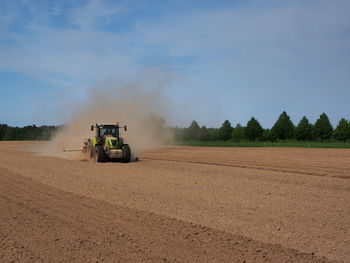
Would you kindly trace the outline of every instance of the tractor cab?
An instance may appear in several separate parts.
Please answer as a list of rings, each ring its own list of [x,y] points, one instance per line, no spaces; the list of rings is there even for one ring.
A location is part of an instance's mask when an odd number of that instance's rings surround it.
[[[118,130],[115,126],[109,125],[105,125],[107,126],[102,127],[98,130],[99,134],[97,135],[100,137],[109,135],[115,137],[119,137],[119,128]]]
[[[127,130],[127,126],[119,126],[119,124],[114,125],[106,124],[97,124],[94,126],[93,124],[91,127],[91,131],[93,131],[95,127],[96,129],[96,138],[103,138],[106,136],[110,136],[114,137],[119,140],[120,138],[119,129],[124,128],[125,132]]]

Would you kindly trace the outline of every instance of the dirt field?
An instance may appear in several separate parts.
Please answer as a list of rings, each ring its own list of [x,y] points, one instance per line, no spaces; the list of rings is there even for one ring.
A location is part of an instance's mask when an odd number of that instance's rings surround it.
[[[225,262],[350,262],[350,149],[224,148],[167,147],[140,155],[141,161],[129,164],[115,163],[102,164],[42,156],[23,150],[38,147],[41,142],[0,142],[0,262]]]

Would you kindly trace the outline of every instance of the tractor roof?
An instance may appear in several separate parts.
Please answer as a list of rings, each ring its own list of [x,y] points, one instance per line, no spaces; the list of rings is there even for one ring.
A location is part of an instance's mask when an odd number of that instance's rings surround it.
[[[95,124],[99,127],[103,127],[101,128],[106,127],[115,127],[120,125],[116,124]]]

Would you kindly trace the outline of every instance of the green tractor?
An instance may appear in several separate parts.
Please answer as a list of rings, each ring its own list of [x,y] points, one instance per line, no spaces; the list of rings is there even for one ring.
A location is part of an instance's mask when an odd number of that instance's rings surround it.
[[[124,143],[122,137],[120,137],[120,129],[127,131],[127,126],[119,126],[119,123],[115,124],[99,124],[91,125],[91,131],[95,130],[96,133],[94,138],[90,139],[85,139],[83,147],[83,152],[87,154],[90,159],[93,159],[98,162],[115,161],[121,161],[127,163],[131,161],[131,150],[129,145]]]

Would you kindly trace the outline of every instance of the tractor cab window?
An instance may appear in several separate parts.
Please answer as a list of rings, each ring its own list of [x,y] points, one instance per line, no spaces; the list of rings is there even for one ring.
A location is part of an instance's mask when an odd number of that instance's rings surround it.
[[[109,135],[116,136],[116,128],[101,128],[100,131],[100,136]]]

